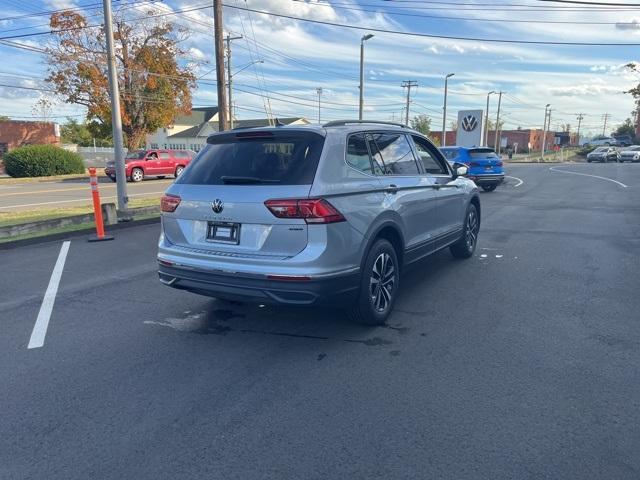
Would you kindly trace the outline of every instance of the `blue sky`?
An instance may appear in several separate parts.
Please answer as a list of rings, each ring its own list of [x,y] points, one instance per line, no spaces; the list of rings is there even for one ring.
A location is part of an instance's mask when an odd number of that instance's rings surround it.
[[[413,37],[377,32],[366,44],[365,118],[399,120],[404,104],[403,80],[416,80],[420,86],[413,93],[410,114],[429,114],[434,129],[441,129],[444,74],[455,73],[449,82],[448,123],[456,118],[458,109],[484,109],[488,90],[507,91],[501,102],[506,128],[542,127],[545,103],[552,104],[552,128],[566,122],[577,126],[576,113],[585,113],[582,132],[602,133],[602,114],[611,114],[609,124],[615,126],[631,115],[633,99],[622,92],[640,82],[640,78],[623,67],[637,58],[638,46],[570,46],[513,44]],[[360,39],[366,31],[323,25],[225,8],[225,30],[245,38],[233,42],[234,72],[256,60],[264,61],[234,75],[236,115],[240,118],[263,118],[268,105],[276,116],[304,116],[317,121],[317,87],[322,87],[322,120],[357,117],[359,49]],[[293,0],[226,0],[226,4],[322,21],[389,30],[467,37],[603,43],[640,43],[640,8],[610,9],[544,3],[533,0],[429,0],[338,0],[302,2]],[[216,105],[211,9],[180,13],[171,17],[192,31],[183,45],[188,52],[181,61],[190,63],[203,81],[194,93],[194,106]],[[0,44],[0,84],[46,89],[46,69],[41,54]],[[97,0],[2,0],[0,18],[36,13],[51,9],[98,4]],[[33,119],[32,108],[42,92],[0,86],[0,114]],[[151,8],[173,11],[209,5],[211,0],[167,0],[163,2],[129,2],[128,15],[138,17]],[[41,16],[0,21],[0,37],[46,30],[47,17]],[[81,119],[83,108],[56,102],[51,115],[75,115]],[[47,35],[11,40],[37,49],[47,45]],[[490,115],[496,115],[497,95],[491,97]],[[601,24],[565,24],[548,22],[597,22]],[[97,15],[96,9],[87,9],[88,14]]]

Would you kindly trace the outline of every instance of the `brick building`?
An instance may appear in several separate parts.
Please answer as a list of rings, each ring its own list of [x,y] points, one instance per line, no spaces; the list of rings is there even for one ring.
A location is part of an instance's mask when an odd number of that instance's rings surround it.
[[[543,134],[542,129],[517,129],[515,130],[503,130],[499,132],[502,148],[509,147],[513,148],[517,146],[517,152],[541,151]],[[446,131],[446,137],[447,141],[445,145],[450,146],[456,145],[456,131]],[[551,149],[554,144],[555,132],[549,131],[546,135],[546,148]],[[495,130],[488,131],[488,142],[489,146],[493,147],[495,142]],[[441,132],[433,132],[428,136],[439,143],[442,136]]]
[[[50,122],[22,121],[6,120],[0,122],[0,160],[5,152],[24,145],[41,144],[60,144],[60,130],[58,124]]]

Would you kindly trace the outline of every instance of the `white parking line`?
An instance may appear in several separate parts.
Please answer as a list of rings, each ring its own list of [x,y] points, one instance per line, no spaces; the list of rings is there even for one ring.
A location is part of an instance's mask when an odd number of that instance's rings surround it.
[[[55,301],[59,284],[70,245],[70,241],[65,241],[62,245],[57,261],[55,265],[35,324],[28,345],[28,349],[38,348],[43,346],[50,318]]]
[[[576,172],[564,170],[560,170],[556,167],[549,167],[549,170],[556,172],[570,174],[595,178],[603,180],[612,182],[624,188],[628,188],[628,186],[618,181],[614,180],[610,178],[594,175]]]
[[[515,185],[514,186],[514,187],[518,187],[524,183],[522,179],[516,177],[510,176],[505,175],[505,178],[511,178],[518,181],[519,183]]]

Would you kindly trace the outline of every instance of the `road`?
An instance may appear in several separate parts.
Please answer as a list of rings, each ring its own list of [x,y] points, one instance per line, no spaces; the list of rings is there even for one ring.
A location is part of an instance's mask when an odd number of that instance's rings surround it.
[[[35,183],[9,184],[5,185],[0,181],[0,212],[41,209],[80,206],[91,203],[91,191],[87,180],[74,179],[70,180]],[[174,179],[150,179],[136,184],[128,183],[128,195],[131,199],[149,197],[159,197]],[[102,202],[116,202],[116,184],[106,177],[101,177],[99,186]]]
[[[27,349],[49,280],[61,250],[61,241],[0,252],[0,477],[4,479],[372,479],[635,479],[640,478],[640,243],[640,164],[558,165],[512,165],[508,173],[517,179],[482,197],[483,217],[478,251],[472,259],[455,262],[446,250],[404,273],[400,298],[386,328],[370,328],[350,324],[338,311],[250,306],[221,302],[163,287],[156,279],[154,260],[157,224],[118,231],[116,241],[98,244],[72,238],[43,347]]]

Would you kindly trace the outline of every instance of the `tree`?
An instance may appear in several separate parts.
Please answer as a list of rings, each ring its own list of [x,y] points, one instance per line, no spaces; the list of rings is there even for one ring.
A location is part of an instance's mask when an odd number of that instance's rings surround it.
[[[36,101],[32,107],[32,113],[34,117],[40,118],[42,122],[48,122],[50,118],[52,108],[55,102],[45,95],[41,95],[39,99]]]
[[[487,129],[488,131],[495,130],[495,122],[490,119],[488,119],[487,124]],[[504,120],[500,120],[499,123],[499,129],[502,130],[504,125]]]
[[[452,131],[457,131],[458,129],[458,123],[457,121],[458,120],[450,122],[449,130],[450,129]]]
[[[10,119],[10,117],[4,115],[0,115],[0,122],[7,121],[11,120]]]
[[[431,131],[430,129],[431,123],[431,118],[423,114],[421,114],[416,116],[410,120],[411,127],[415,130],[425,135],[429,135]]]
[[[628,135],[632,138],[635,138],[635,129],[632,121],[629,117],[624,122],[617,127],[614,133],[616,135]]]
[[[176,27],[164,17],[150,17],[146,20],[126,21],[122,9],[114,17],[114,42],[125,145],[130,149],[140,147],[147,134],[172,123],[177,115],[190,112],[191,106],[191,89],[195,87],[195,77],[189,65],[181,66],[176,58],[183,53],[179,46],[185,35],[185,31]],[[107,71],[104,28],[91,28],[86,17],[74,11],[64,11],[52,14],[49,24],[53,32],[53,45],[47,48],[45,56],[49,66],[49,75],[47,79],[65,102],[86,106],[88,121],[97,128],[111,129],[111,109]]]
[[[571,125],[568,123],[564,124],[563,123],[560,127],[560,129],[562,132],[569,133],[571,130]]]
[[[74,119],[68,117],[65,123],[61,125],[61,143],[75,144],[84,147],[94,146],[94,140],[96,146],[112,146],[111,132],[100,131],[97,124],[85,123],[81,123]]]

